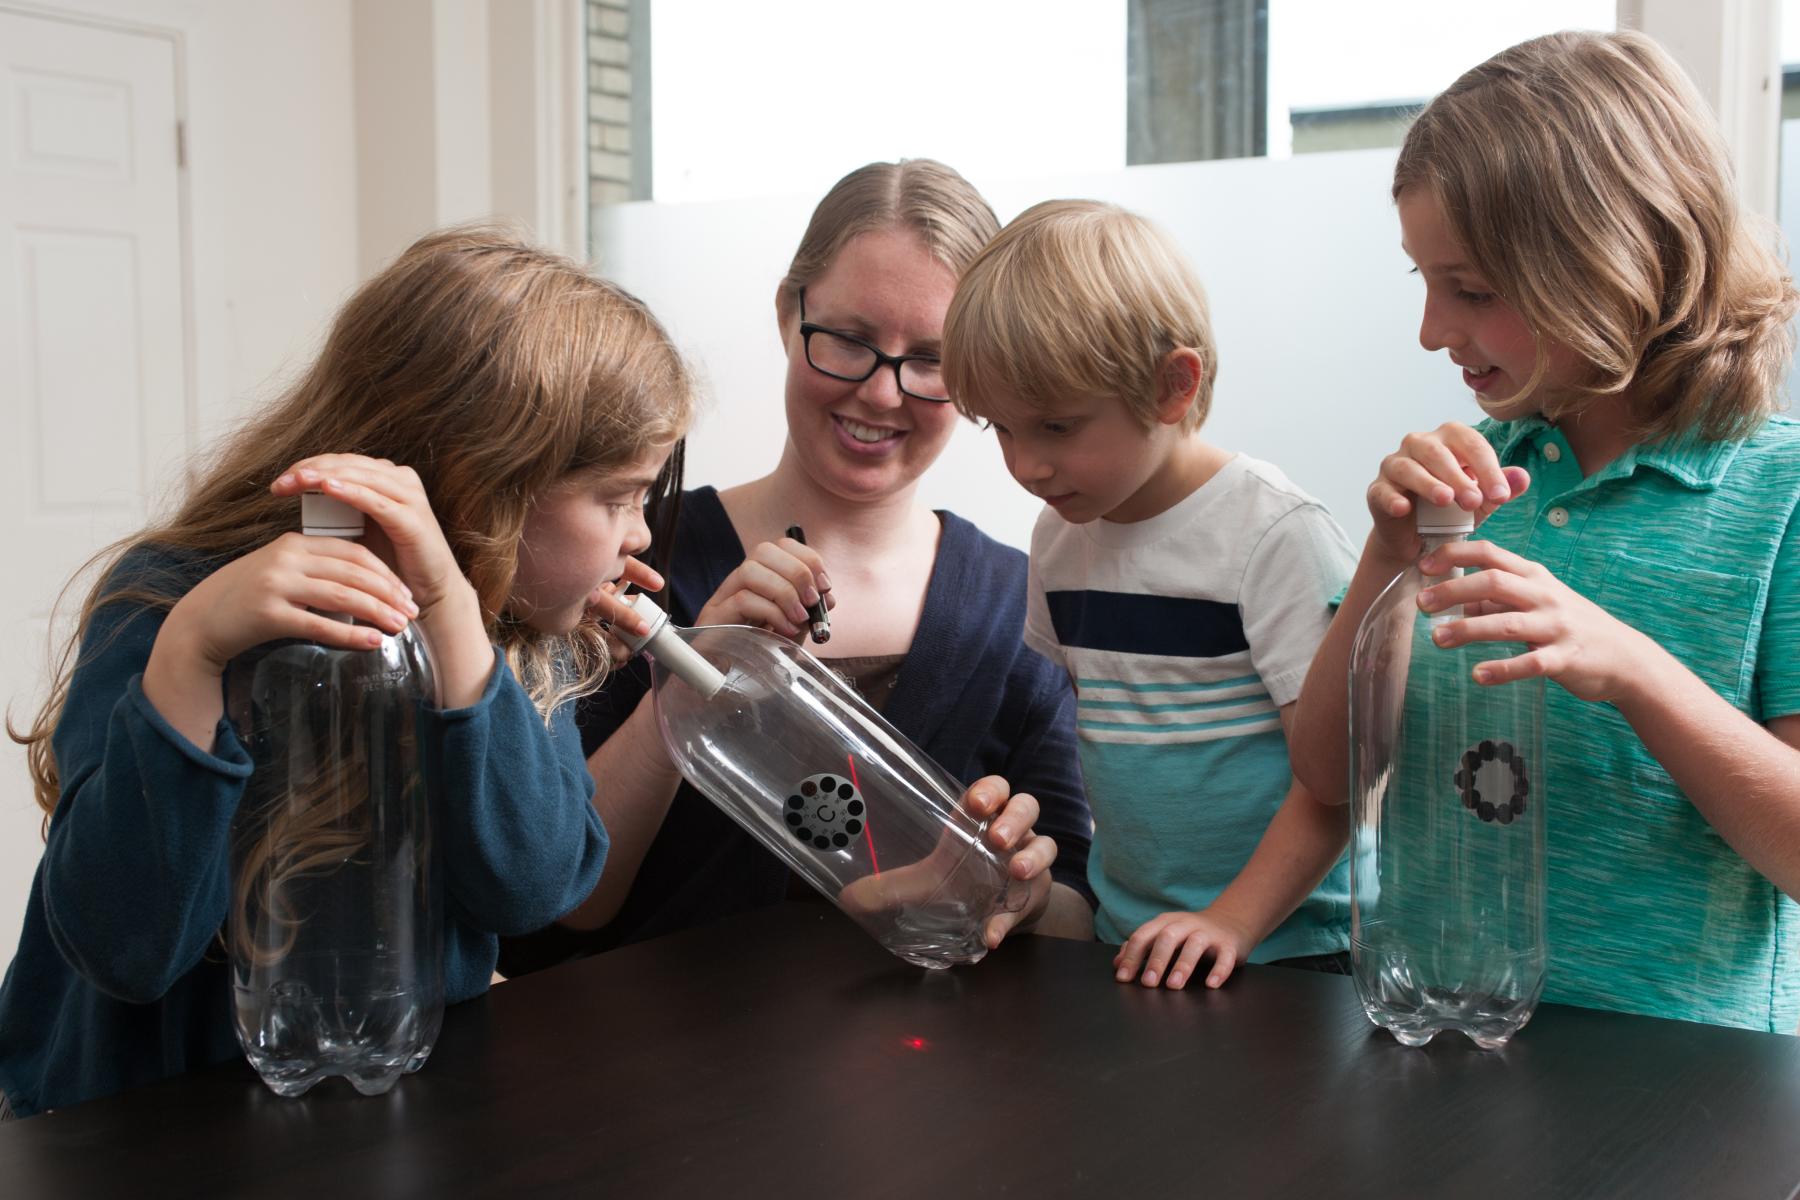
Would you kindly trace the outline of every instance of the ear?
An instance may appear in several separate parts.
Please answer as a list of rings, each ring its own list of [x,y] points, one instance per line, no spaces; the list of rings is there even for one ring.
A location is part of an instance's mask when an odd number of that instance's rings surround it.
[[[1177,425],[1183,420],[1196,400],[1204,374],[1204,362],[1197,350],[1187,347],[1177,347],[1166,355],[1159,367],[1158,377],[1157,419],[1162,425]]]

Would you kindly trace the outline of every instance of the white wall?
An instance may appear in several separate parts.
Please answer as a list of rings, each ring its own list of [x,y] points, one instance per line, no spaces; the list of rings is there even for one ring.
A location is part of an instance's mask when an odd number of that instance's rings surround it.
[[[1162,223],[1185,249],[1209,293],[1222,365],[1207,435],[1219,444],[1270,460],[1327,503],[1359,545],[1369,526],[1363,496],[1381,460],[1408,430],[1481,416],[1445,356],[1424,354],[1415,337],[1424,292],[1399,247],[1399,229],[1388,194],[1394,151],[1374,150],[1276,160],[1247,160],[1133,168],[1107,173],[998,183],[984,189],[1003,221],[1042,198],[1082,196],[1114,201]],[[600,269],[646,299],[705,373],[713,398],[690,442],[688,480],[725,486],[755,477],[773,467],[785,437],[781,395],[783,366],[772,298],[817,196],[693,205],[630,204],[602,212],[596,233]],[[992,435],[963,427],[922,485],[929,502],[965,515],[1002,540],[1025,547],[1038,506],[1007,476]]]

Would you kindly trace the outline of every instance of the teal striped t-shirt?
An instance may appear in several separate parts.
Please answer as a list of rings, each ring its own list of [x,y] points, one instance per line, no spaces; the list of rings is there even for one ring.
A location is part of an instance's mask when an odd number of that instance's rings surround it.
[[[1046,508],[1033,534],[1025,640],[1069,671],[1077,689],[1077,730],[1084,780],[1095,823],[1088,878],[1097,900],[1096,936],[1121,943],[1142,923],[1166,911],[1196,911],[1209,905],[1245,865],[1290,787],[1291,773],[1279,709],[1294,701],[1332,614],[1331,599],[1353,568],[1354,551],[1326,510],[1269,464],[1238,454],[1211,479],[1166,512],[1141,522],[1072,524]],[[1348,942],[1348,865],[1341,859],[1317,890],[1248,956],[1255,962],[1344,950]]]

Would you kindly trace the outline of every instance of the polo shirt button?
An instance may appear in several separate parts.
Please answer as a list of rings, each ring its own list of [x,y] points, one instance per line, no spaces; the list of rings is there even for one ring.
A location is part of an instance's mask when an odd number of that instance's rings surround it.
[[[1557,506],[1549,509],[1546,515],[1550,524],[1557,528],[1564,528],[1570,520],[1567,508]]]
[[[1562,454],[1560,445],[1551,441],[1545,445],[1543,449],[1544,458],[1551,463],[1556,463],[1560,461]]]

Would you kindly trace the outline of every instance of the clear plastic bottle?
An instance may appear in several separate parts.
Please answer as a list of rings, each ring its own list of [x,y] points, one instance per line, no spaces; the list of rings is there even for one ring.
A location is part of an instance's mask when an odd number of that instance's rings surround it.
[[[1528,1021],[1541,995],[1545,970],[1545,834],[1542,678],[1486,687],[1472,681],[1475,664],[1523,652],[1523,646],[1483,641],[1445,649],[1432,642],[1432,630],[1462,613],[1424,614],[1416,604],[1419,591],[1437,581],[1414,564],[1394,580],[1374,602],[1357,632],[1350,663],[1352,957],[1355,986],[1367,1016],[1406,1045],[1421,1046],[1442,1030],[1459,1030],[1484,1049],[1501,1047]],[[1423,553],[1466,537],[1473,527],[1471,515],[1457,507],[1417,504]]]
[[[663,739],[676,765],[693,785],[898,957],[928,969],[978,961],[987,953],[981,930],[990,915],[1023,908],[1029,893],[984,841],[986,826],[961,806],[962,786],[877,714],[840,678],[802,649],[770,632],[745,626],[677,627],[648,596],[639,595],[634,605],[653,627],[649,635],[626,639],[652,661],[654,702]]]
[[[380,1094],[426,1061],[440,1029],[444,1001],[442,872],[432,833],[418,727],[422,707],[435,702],[435,685],[423,638],[410,626],[370,650],[355,652],[292,639],[259,646],[234,660],[227,673],[227,712],[255,767],[230,830],[232,898],[228,924],[236,1029],[247,1058],[272,1091],[297,1097],[327,1075],[345,1075],[362,1094]],[[360,537],[362,514],[327,497],[303,496],[303,530],[309,535]]]

